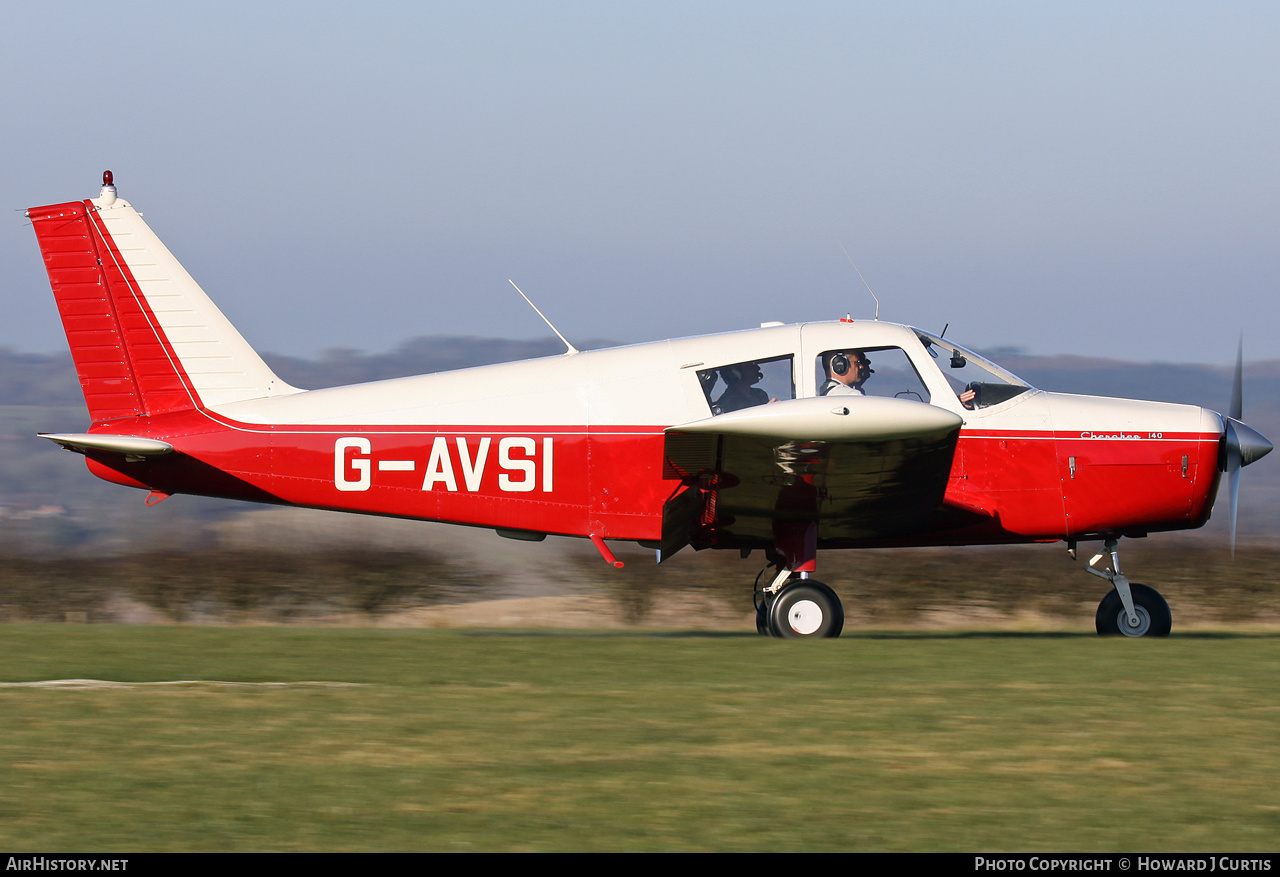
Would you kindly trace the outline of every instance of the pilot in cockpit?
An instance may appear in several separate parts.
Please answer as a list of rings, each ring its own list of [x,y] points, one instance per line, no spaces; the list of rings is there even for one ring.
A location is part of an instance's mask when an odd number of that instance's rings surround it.
[[[822,354],[823,367],[828,378],[821,388],[819,395],[866,395],[862,385],[874,371],[870,366],[870,361],[861,350],[842,351],[838,350]]]

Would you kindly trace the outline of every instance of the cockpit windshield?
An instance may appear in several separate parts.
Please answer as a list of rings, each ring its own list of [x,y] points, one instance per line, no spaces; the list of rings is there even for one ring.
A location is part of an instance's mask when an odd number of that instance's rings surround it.
[[[989,407],[1008,400],[1033,388],[1020,378],[977,354],[951,342],[923,331],[917,330],[918,337],[932,357],[936,360],[942,373],[966,408],[975,409]]]

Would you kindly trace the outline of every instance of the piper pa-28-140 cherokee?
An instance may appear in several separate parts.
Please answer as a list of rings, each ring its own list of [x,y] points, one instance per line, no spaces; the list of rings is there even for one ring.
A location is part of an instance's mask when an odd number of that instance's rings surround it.
[[[1240,422],[1239,379],[1229,418],[1200,407],[1043,392],[948,339],[879,320],[762,325],[759,329],[580,352],[522,362],[310,391],[290,387],[273,373],[117,191],[108,172],[99,198],[29,209],[91,417],[88,433],[43,436],[85,457],[90,471],[108,481],[149,491],[148,504],[181,493],[490,527],[505,537],[536,540],[555,534],[590,538],[605,560],[619,566],[605,540],[629,540],[657,550],[661,562],[685,547],[764,551],[770,574],[756,577],[758,631],[782,637],[835,637],[843,627],[843,609],[834,591],[814,578],[818,549],[1042,542],[1096,540],[1104,545],[1086,569],[1112,584],[1096,615],[1098,633],[1156,637],[1170,633],[1171,613],[1159,593],[1120,574],[1118,538],[1200,527],[1208,520],[1222,473],[1230,477],[1233,539],[1239,469],[1271,450],[1270,441]]]

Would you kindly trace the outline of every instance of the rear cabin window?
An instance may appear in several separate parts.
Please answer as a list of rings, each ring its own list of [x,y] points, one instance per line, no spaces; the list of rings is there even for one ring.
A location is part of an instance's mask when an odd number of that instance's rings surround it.
[[[765,359],[745,361],[702,370],[697,372],[705,397],[713,415],[717,415],[795,397],[795,389],[792,364],[794,357],[787,355]]]

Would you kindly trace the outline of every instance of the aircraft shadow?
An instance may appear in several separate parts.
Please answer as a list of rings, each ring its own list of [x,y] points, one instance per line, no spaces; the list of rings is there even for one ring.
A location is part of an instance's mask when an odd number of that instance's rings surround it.
[[[660,630],[655,631],[583,630],[530,630],[507,629],[503,630],[459,630],[462,636],[477,637],[531,638],[632,638],[649,639],[686,638],[728,639],[760,639],[761,635],[748,631],[700,631]],[[842,634],[839,640],[904,640],[1015,639],[1048,640],[1069,639],[1100,639],[1094,631],[867,631]],[[1280,639],[1280,633],[1244,631],[1194,631],[1179,633],[1175,631],[1168,639],[1201,640]]]

